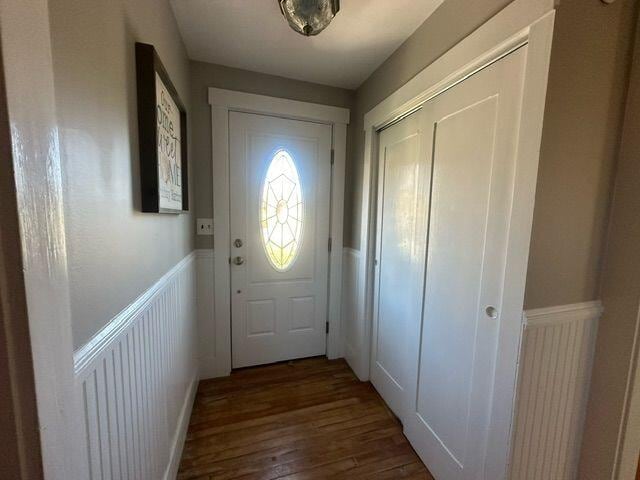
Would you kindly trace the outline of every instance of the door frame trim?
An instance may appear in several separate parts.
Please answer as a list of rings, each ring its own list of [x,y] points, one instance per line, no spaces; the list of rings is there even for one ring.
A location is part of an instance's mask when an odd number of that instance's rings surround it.
[[[356,322],[363,325],[362,349],[350,359],[351,366],[361,380],[369,379],[371,362],[373,319],[373,297],[375,276],[377,173],[378,154],[377,137],[380,130],[417,110],[426,102],[524,45],[528,47],[525,69],[520,132],[517,149],[519,159],[516,173],[512,217],[507,248],[507,268],[505,272],[504,305],[523,312],[524,297],[542,131],[555,13],[553,0],[516,0],[505,8],[450,50],[377,105],[364,116],[364,130],[365,134],[360,242],[361,260],[357,277],[363,279],[357,286]],[[519,351],[509,351],[507,361],[501,362],[504,387],[511,386],[494,400],[493,413],[498,405],[511,416],[511,420],[497,436],[492,435],[491,449],[485,469],[489,478],[502,478],[506,473],[509,460],[516,389],[517,367]],[[510,342],[520,338],[521,324],[506,332]],[[503,336],[498,340],[503,344],[507,339]]]
[[[327,355],[329,359],[342,357],[344,348],[341,330],[341,301],[342,279],[344,196],[347,129],[350,119],[350,109],[248,93],[211,87],[208,91],[208,97],[211,108],[213,193],[214,239],[230,239],[230,226],[229,111],[251,113],[332,125],[332,148],[334,152],[331,180],[330,236],[333,242],[329,258],[328,319],[330,332],[327,337]],[[228,241],[220,240],[214,245],[215,365],[212,371],[215,376],[227,376],[231,371],[231,321],[230,246]]]

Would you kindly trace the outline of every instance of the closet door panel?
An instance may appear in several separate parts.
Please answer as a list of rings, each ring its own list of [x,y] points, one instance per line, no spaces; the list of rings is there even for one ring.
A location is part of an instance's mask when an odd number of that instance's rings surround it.
[[[513,195],[526,48],[521,48],[424,104],[428,149],[433,168],[420,354],[407,395],[411,403],[405,424],[405,432],[418,453],[436,478],[443,480],[484,479],[490,438],[499,431],[508,433],[509,414],[493,411],[495,393],[516,387],[495,374],[503,349],[510,350],[518,345],[500,344],[501,332],[507,325],[519,324],[521,311],[502,312],[507,250]],[[510,342],[517,344],[519,338],[509,338]]]
[[[418,111],[381,132],[379,145],[378,220],[378,241],[374,309],[374,321],[371,381],[396,415],[402,419],[406,413],[409,405],[407,391],[412,370],[411,365],[417,364],[421,316],[427,231],[426,230],[429,195],[430,167],[423,140],[423,113]]]

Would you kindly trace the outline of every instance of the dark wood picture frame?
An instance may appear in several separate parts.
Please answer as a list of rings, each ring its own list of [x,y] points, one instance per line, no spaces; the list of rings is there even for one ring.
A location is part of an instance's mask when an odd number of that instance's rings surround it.
[[[138,123],[141,190],[141,204],[143,212],[164,213],[181,213],[188,210],[188,176],[187,153],[187,131],[186,110],[178,95],[177,91],[152,45],[137,42],[135,46],[136,62],[137,88]],[[182,208],[165,208],[161,207],[159,184],[158,133],[158,114],[156,88],[156,73],[178,108],[180,121],[180,163],[181,167],[180,176],[182,191],[181,202]]]

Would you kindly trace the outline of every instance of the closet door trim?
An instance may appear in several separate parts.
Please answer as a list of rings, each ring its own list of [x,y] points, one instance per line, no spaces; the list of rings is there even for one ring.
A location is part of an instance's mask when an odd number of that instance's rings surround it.
[[[516,0],[469,36],[366,114],[364,123],[365,138],[360,239],[360,259],[357,275],[359,281],[353,294],[356,299],[354,318],[347,318],[345,322],[353,322],[355,329],[346,324],[345,330],[361,332],[362,338],[348,340],[350,345],[360,345],[347,359],[360,380],[369,380],[370,371],[373,308],[374,266],[376,247],[376,212],[378,157],[377,137],[380,130],[417,110],[426,102],[519,48],[526,47],[527,51],[522,109],[520,121],[521,129],[517,146],[517,166],[512,214],[507,249],[506,289],[504,305],[522,312],[524,296],[542,130],[555,13],[553,0]],[[513,349],[504,360],[499,382],[495,390],[502,397],[493,400],[501,405],[509,405],[510,429],[513,422],[513,410],[519,350]],[[508,339],[500,339],[508,344],[520,338],[521,327],[517,325],[506,333]],[[491,446],[508,453],[511,441],[508,445]]]

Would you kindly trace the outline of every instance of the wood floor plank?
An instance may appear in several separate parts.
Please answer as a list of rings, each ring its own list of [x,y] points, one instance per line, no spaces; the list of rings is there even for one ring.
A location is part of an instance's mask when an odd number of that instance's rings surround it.
[[[199,386],[178,476],[182,480],[277,480],[366,479],[386,480],[397,479],[433,479],[402,434],[402,427],[370,384],[358,381],[344,360],[329,361],[325,358],[314,358],[234,371],[230,377],[202,381]]]

